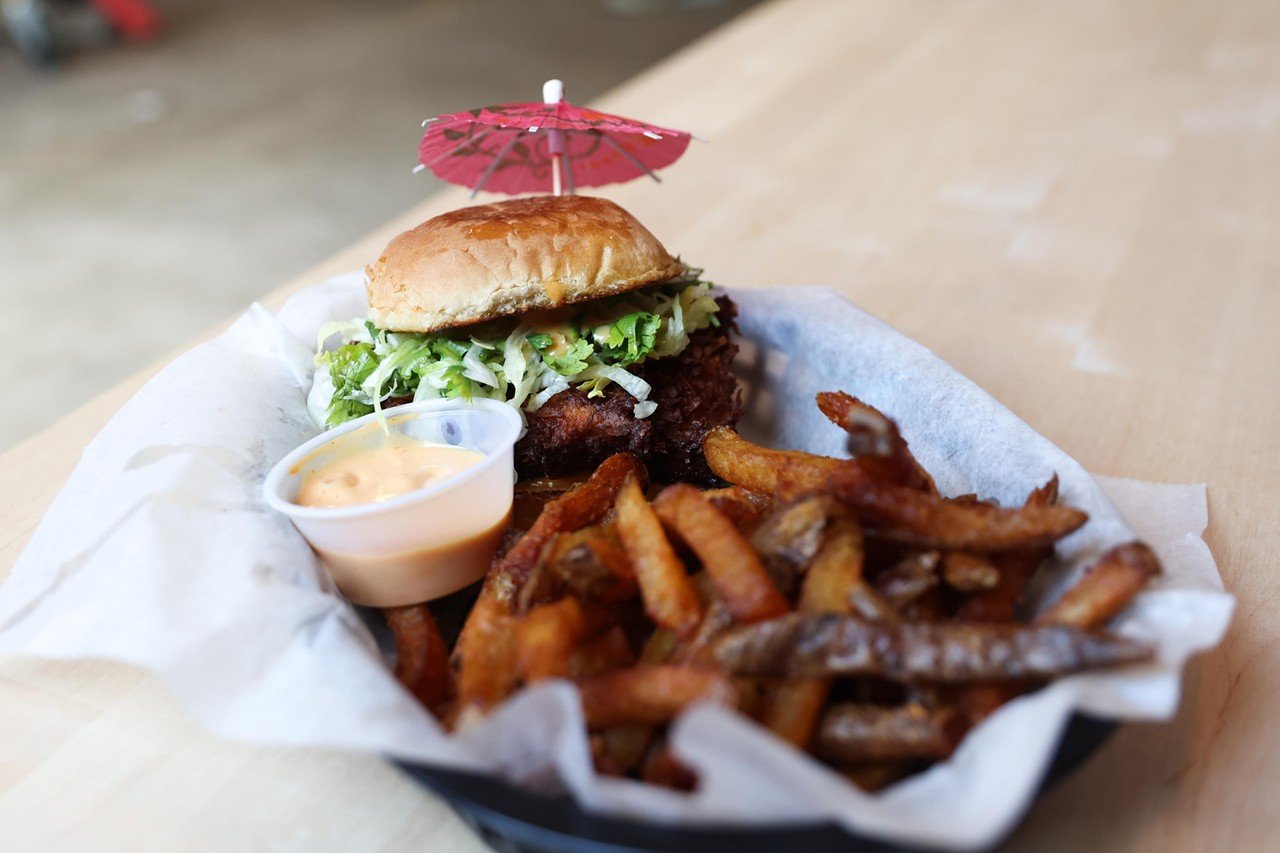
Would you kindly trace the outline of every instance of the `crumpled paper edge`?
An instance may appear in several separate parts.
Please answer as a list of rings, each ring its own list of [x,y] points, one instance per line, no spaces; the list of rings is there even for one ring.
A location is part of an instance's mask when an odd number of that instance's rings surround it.
[[[750,821],[839,819],[852,830],[907,842],[962,848],[980,846],[998,838],[1020,816],[1044,767],[1025,767],[1022,800],[1009,802],[962,827],[903,826],[902,811],[937,805],[929,788],[946,782],[947,773],[963,772],[984,754],[982,733],[1021,715],[1046,715],[1037,730],[1042,749],[1050,749],[1059,732],[1043,722],[1050,716],[1062,722],[1090,688],[1090,679],[1111,679],[1109,675],[1071,677],[1008,705],[970,736],[951,760],[878,796],[868,796],[837,783],[840,777],[776,741],[759,737],[756,724],[714,707],[696,707],[673,727],[673,745],[694,766],[705,767],[708,756],[723,759],[727,751],[739,761],[707,773],[701,792],[688,796],[597,776],[591,769],[574,692],[565,684],[546,684],[522,692],[479,727],[450,740],[440,740],[438,727],[418,710],[416,722],[391,738],[330,738],[318,744],[379,751],[406,759],[460,767],[490,767],[527,782],[544,782],[550,774],[591,807],[630,814],[637,810],[676,821],[702,823],[732,816],[739,823],[744,817],[732,802],[717,803],[718,776],[732,776],[731,784],[753,783],[761,787],[760,796],[780,807],[744,816]],[[0,648],[51,657],[83,656],[60,630],[41,633],[15,631],[15,615],[33,603],[41,587],[57,579],[15,568],[14,577],[0,592]],[[1232,599],[1224,594],[1203,541],[1188,532],[1177,544],[1189,559],[1209,560],[1200,592],[1214,594],[1220,628],[1212,638],[1175,651],[1175,659],[1218,642],[1229,618]],[[780,304],[838,302],[846,310],[853,310],[837,295],[818,287],[769,292],[734,292],[749,319],[754,299],[757,312],[767,311],[769,298]],[[910,441],[945,487],[965,478],[964,464],[930,458],[928,435],[903,424]],[[349,664],[379,678],[369,666],[373,649],[361,627],[339,617],[334,639],[340,649],[361,648],[361,654]],[[251,334],[274,335],[274,318],[256,306],[229,334],[206,346],[233,348]],[[752,772],[762,760],[785,768],[791,761],[809,784],[783,791],[797,796],[778,797],[777,777]],[[319,312],[297,299],[281,313],[281,320],[304,340]],[[251,737],[271,743],[315,743],[298,737],[286,718]],[[261,724],[260,718],[232,716],[211,724],[216,733],[243,738],[242,725]],[[94,656],[114,658],[148,666],[146,652],[108,646],[95,649]],[[310,297],[327,288],[330,299],[351,291],[354,275],[314,288]],[[280,340],[278,355],[296,371],[302,346]],[[1178,701],[1175,687],[1154,704],[1153,717],[1170,714]],[[511,758],[545,756],[548,743],[557,746],[552,762],[522,761],[518,772]],[[1081,501],[1067,495],[1069,503],[1111,503],[1097,487]],[[1088,708],[1100,714],[1133,710],[1104,704]],[[210,708],[188,706],[194,716],[209,724]],[[525,720],[532,716],[555,725],[511,725],[512,719]],[[166,673],[179,696],[188,693],[182,679]],[[1144,625],[1121,624],[1125,632],[1144,633]],[[804,428],[790,419],[780,422],[793,431]],[[1155,589],[1143,597],[1184,591]],[[976,802],[968,815],[982,812],[984,804]],[[813,447],[808,449],[838,453],[838,448]],[[1138,483],[1130,488],[1163,489]],[[917,347],[922,357],[933,358],[923,347]],[[874,404],[876,397],[857,389]]]

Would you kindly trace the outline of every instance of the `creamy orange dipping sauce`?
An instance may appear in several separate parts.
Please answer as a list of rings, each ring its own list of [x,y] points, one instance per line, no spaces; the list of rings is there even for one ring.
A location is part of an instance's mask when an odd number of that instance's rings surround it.
[[[349,554],[317,548],[317,553],[344,594],[356,604],[377,607],[399,606],[429,600],[457,590],[483,577],[502,538],[510,524],[511,514],[509,510],[493,524],[482,530],[410,552],[374,556]]]
[[[301,506],[333,508],[383,502],[426,487],[454,476],[483,461],[484,455],[478,451],[441,444],[394,442],[334,458],[320,465],[305,478],[295,502]]]

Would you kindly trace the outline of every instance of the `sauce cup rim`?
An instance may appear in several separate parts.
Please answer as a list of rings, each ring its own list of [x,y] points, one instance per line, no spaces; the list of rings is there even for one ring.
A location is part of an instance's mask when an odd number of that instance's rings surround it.
[[[470,401],[454,398],[413,402],[382,410],[387,420],[397,416],[472,411],[480,411],[500,415],[506,422],[507,432],[499,449],[485,453],[482,461],[451,477],[385,501],[342,507],[305,507],[282,496],[282,488],[292,468],[313,453],[379,418],[378,413],[371,413],[328,430],[300,445],[275,464],[264,479],[262,492],[265,503],[271,508],[292,518],[323,520],[349,519],[392,512],[417,503],[428,501],[456,488],[481,474],[494,464],[502,449],[514,445],[524,427],[522,414],[507,403],[487,398],[474,398]]]

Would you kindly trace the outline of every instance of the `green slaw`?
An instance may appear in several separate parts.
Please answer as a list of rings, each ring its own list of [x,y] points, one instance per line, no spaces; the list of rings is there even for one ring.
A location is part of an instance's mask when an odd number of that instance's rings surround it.
[[[409,397],[415,399],[493,397],[532,413],[557,393],[575,386],[598,398],[610,384],[618,384],[635,399],[634,416],[645,419],[656,409],[649,384],[627,368],[647,359],[674,356],[685,350],[693,333],[719,323],[712,283],[701,281],[701,270],[688,267],[680,278],[613,297],[582,303],[580,311],[567,313],[553,324],[476,327],[430,334],[390,332],[362,319],[324,324],[318,332],[315,384],[309,402],[313,420],[328,428],[381,409],[387,399]]]

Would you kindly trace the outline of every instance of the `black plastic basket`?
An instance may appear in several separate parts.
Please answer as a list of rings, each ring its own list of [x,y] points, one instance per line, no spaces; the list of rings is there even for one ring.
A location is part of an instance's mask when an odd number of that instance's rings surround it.
[[[600,853],[620,851],[730,851],[734,852],[802,850],[808,853],[831,851],[895,851],[906,849],[874,838],[852,834],[833,824],[771,825],[743,828],[704,826],[688,828],[589,813],[566,795],[548,796],[525,790],[495,777],[397,762],[406,773],[440,796],[497,851]],[[1117,728],[1115,723],[1076,714],[1065,729],[1054,758],[1041,785],[1041,792],[1063,778],[1101,747]]]

